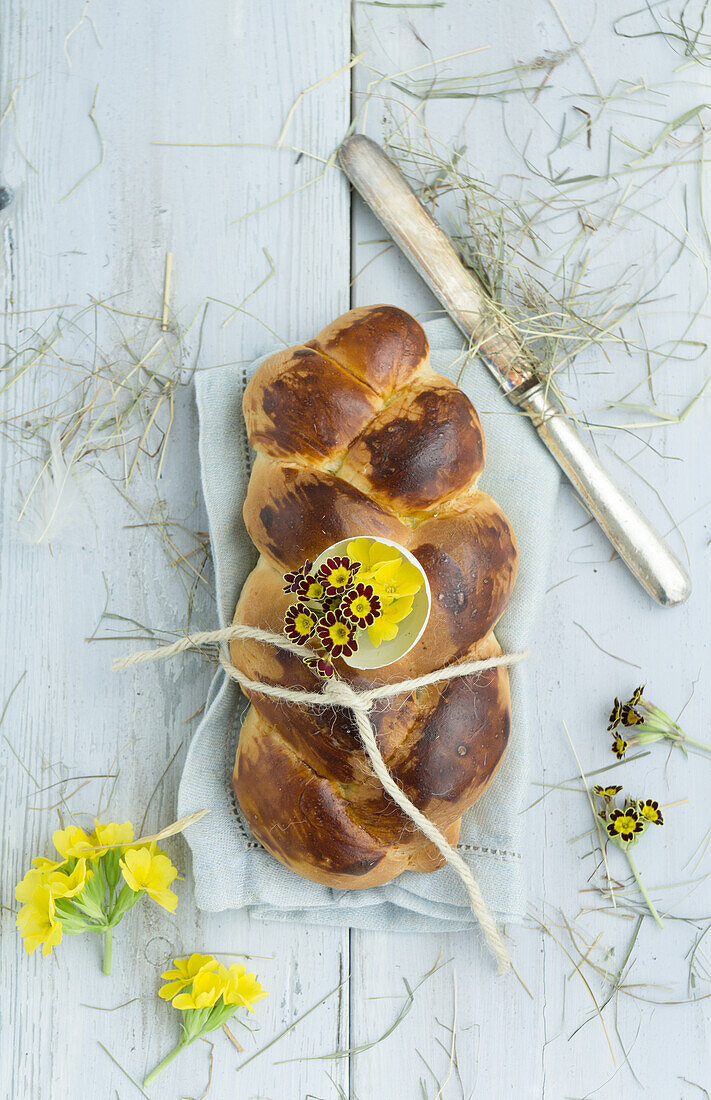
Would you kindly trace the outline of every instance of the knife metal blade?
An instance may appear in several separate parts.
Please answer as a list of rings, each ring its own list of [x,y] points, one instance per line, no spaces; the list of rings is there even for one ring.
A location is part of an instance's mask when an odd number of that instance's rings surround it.
[[[585,443],[538,373],[535,361],[524,349],[511,322],[495,306],[484,287],[464,265],[450,240],[413,192],[403,174],[376,142],[361,134],[346,138],[339,150],[340,163],[347,177],[472,344],[511,402],[528,415],[539,436],[629,569],[651,596],[663,606],[673,606],[686,600],[691,591],[691,580],[681,563],[636,505],[616,483]]]

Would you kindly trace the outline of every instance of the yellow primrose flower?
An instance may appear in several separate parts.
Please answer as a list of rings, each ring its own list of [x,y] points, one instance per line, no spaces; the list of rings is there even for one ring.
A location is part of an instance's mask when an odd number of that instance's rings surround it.
[[[184,1049],[199,1038],[223,1026],[242,1007],[252,1012],[254,1004],[268,995],[252,973],[246,973],[244,965],[234,964],[227,968],[210,955],[194,954],[188,957],[173,959],[174,968],[161,975],[170,982],[159,990],[159,996],[166,1000],[171,998],[173,991],[170,987],[183,987],[172,999],[173,1006],[182,1012],[182,1033],[178,1043],[144,1079],[144,1086],[151,1084]]]
[[[33,858],[32,862],[35,869],[42,871],[50,871],[62,867],[66,864],[67,860],[55,861],[39,856]]]
[[[361,563],[361,574],[371,571],[386,561],[395,561],[399,556],[396,549],[369,538],[364,537],[350,541],[347,547],[348,557]]]
[[[86,858],[80,858],[73,871],[69,874],[60,870],[45,872],[45,883],[55,898],[71,898],[76,896],[84,889],[87,880],[92,874],[91,870],[87,870]]]
[[[415,566],[393,548],[371,539],[361,538],[348,543],[348,554],[362,563],[356,580],[372,586],[374,592],[379,598],[382,606],[381,615],[368,629],[368,635],[372,644],[378,648],[383,641],[394,639],[398,633],[398,624],[411,613],[414,597],[423,585],[422,576]]]
[[[634,879],[650,913],[660,928],[664,928],[664,923],[651,898],[643,882],[632,852],[633,848],[651,824],[661,826],[665,823],[657,800],[650,799],[634,799],[626,795],[624,809],[615,805],[614,800],[622,789],[619,785],[604,787],[596,785],[593,788],[595,795],[604,800],[604,808],[599,812],[599,816],[605,824],[606,831],[610,839],[625,855]],[[614,741],[622,741],[622,756],[628,744],[617,733]]]
[[[607,728],[608,732],[615,732],[621,721],[622,704],[618,696],[614,697],[612,708],[609,717]]]
[[[128,850],[120,861],[120,865],[124,878],[130,889],[135,892],[144,891],[158,904],[173,913],[177,905],[177,897],[169,888],[170,884],[177,876],[177,871],[166,854],[156,850],[152,845]]]
[[[31,955],[41,944],[43,956],[47,956],[62,940],[63,931],[61,921],[55,918],[54,901],[51,889],[45,885],[38,885],[33,889],[29,902],[21,907],[16,919],[16,925],[23,938],[25,951]]]
[[[353,557],[358,552],[357,560],[361,562],[361,569],[356,579],[372,584],[376,593],[381,599],[392,600],[406,596],[414,596],[422,586],[422,576],[415,566],[393,548],[367,539],[358,539],[348,544],[348,554]]]
[[[15,896],[18,901],[30,904],[37,887],[47,887],[54,897],[70,898],[76,896],[85,887],[87,875],[86,859],[82,858],[77,863],[70,875],[56,868],[63,865],[47,860],[41,860],[49,869],[37,867],[29,871],[17,885],[15,889]]]
[[[45,874],[42,870],[36,868],[27,872],[23,878],[18,882],[15,888],[15,898],[22,903],[30,903],[37,888],[43,885]]]
[[[370,640],[375,647],[379,647],[382,642],[396,637],[398,633],[398,624],[412,611],[413,601],[413,596],[406,596],[401,599],[397,599],[388,605],[384,603],[381,614],[367,630]]]
[[[58,869],[65,865],[39,857],[34,861],[36,866],[25,875],[15,888],[15,897],[23,903],[15,922],[22,935],[26,951],[30,954],[42,943],[44,956],[50,954],[52,948],[61,942],[63,934],[63,921],[68,920],[69,924],[68,931],[80,930],[77,925],[78,915],[67,916],[63,908],[61,918],[55,912],[55,900],[68,901],[83,891],[92,872],[87,870],[86,858],[79,859],[71,873]]]
[[[98,853],[85,851],[93,846],[93,839],[84,830],[77,826],[71,826],[62,830],[55,831],[53,835],[53,842],[57,850],[64,859],[75,858],[85,855],[92,859],[98,857]]]
[[[173,1000],[173,1006],[184,1011],[212,1007],[220,997],[225,987],[225,980],[220,974],[202,971],[193,978],[191,990],[179,993]]]
[[[218,965],[213,956],[194,953],[189,958],[177,958],[173,959],[174,969],[169,969],[160,976],[168,982],[159,991],[159,995],[162,999],[170,1000],[190,984],[197,975],[204,972],[216,972]]]
[[[372,572],[372,580],[370,580],[378,594],[387,598],[395,599],[406,596],[414,596],[422,586],[422,577],[417,568],[404,558],[400,557],[394,561],[387,561],[375,568]]]
[[[86,931],[103,936],[103,974],[110,974],[113,932],[125,914],[146,895],[171,912],[176,909],[178,899],[169,887],[178,874],[168,857],[152,843],[134,842],[134,829],[131,822],[100,821],[95,817],[93,831],[74,825],[59,829],[52,836],[59,858],[34,857],[30,868],[15,888],[15,895],[21,906],[16,922],[29,953],[42,944],[45,956],[66,936],[80,934]]]
[[[232,964],[228,969],[221,965],[219,973],[224,982],[223,997],[225,1004],[233,1004],[247,1008],[249,1012],[253,1012],[255,1003],[269,995],[260,984],[253,973],[247,973],[244,964]]]
[[[133,825],[128,821],[121,824],[112,822],[102,823],[95,819],[95,830],[92,839],[96,845],[102,845],[95,852],[91,853],[91,859],[105,854],[107,848],[102,846],[127,845],[133,841]]]

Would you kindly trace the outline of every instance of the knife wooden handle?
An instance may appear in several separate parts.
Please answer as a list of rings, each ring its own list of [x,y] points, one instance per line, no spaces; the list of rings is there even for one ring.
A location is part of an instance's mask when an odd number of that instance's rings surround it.
[[[512,389],[526,383],[533,374],[534,364],[523,348],[512,325],[495,305],[480,282],[464,265],[448,237],[413,192],[399,168],[390,160],[379,145],[364,135],[353,135],[340,146],[339,159],[348,178],[464,333],[476,342],[476,348],[505,389]]]
[[[448,237],[417,198],[399,168],[390,160],[379,145],[364,135],[355,135],[345,140],[339,151],[340,162],[348,178],[473,345],[511,400],[530,418],[539,435],[625,563],[650,595],[665,607],[683,602],[690,594],[692,584],[685,569],[633,501],[619,488],[594,454],[586,446],[575,427],[536,374],[536,363],[523,347],[510,321],[473,274],[465,267]]]

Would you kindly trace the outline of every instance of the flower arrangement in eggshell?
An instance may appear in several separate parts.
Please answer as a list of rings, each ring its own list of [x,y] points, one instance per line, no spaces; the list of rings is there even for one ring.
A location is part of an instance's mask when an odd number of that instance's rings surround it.
[[[336,673],[331,660],[339,657],[352,667],[363,669],[383,667],[401,658],[416,644],[425,629],[430,613],[431,598],[428,580],[420,564],[404,547],[388,540],[361,536],[331,545],[313,562],[307,561],[298,569],[284,575],[284,591],[296,594],[296,602],[290,605],[284,616],[284,630],[289,639],[313,651],[303,661],[320,676],[330,678]]]

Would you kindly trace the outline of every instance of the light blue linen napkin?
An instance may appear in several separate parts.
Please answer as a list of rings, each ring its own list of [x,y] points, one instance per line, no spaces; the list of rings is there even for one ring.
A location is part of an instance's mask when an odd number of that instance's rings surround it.
[[[407,872],[386,885],[362,891],[343,891],[306,881],[277,862],[250,833],[232,794],[230,780],[245,701],[236,685],[220,669],[211,684],[205,714],[189,748],[179,789],[178,816],[207,808],[211,813],[184,834],[192,850],[197,907],[210,911],[249,907],[252,914],[265,919],[408,931],[461,930],[474,923],[462,882],[449,867],[430,874]],[[465,355],[460,334],[446,318],[427,325],[433,369],[459,383],[480,414],[486,438],[486,466],[479,485],[501,505],[517,534],[521,566],[512,599],[495,632],[504,651],[512,652],[535,647],[534,625],[546,582],[554,511],[560,480],[556,465],[537,439],[531,425],[506,402],[482,363]],[[240,590],[257,557],[243,524],[242,511],[252,459],[242,416],[242,395],[256,364],[244,370],[228,366],[197,374],[196,389],[200,423],[200,462],[216,575],[217,600],[220,626],[231,623]],[[470,866],[488,904],[501,922],[521,920],[525,910],[522,803],[527,782],[530,729],[527,699],[530,669],[526,663],[511,669],[513,719],[511,739],[502,764],[488,791],[464,817],[458,848]]]

